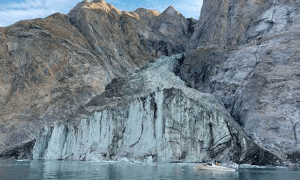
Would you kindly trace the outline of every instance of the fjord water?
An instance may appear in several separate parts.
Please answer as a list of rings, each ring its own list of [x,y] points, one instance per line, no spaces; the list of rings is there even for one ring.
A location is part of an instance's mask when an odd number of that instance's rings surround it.
[[[6,160],[4,161],[0,161],[0,180],[35,180],[48,179],[71,180],[83,179],[108,180],[135,180],[150,179],[159,180],[169,179],[176,180],[188,180],[199,179],[203,180],[210,179],[235,180],[242,179],[268,180],[270,179],[275,180],[280,179],[293,180],[300,179],[300,169],[280,168],[244,168],[234,172],[212,172],[198,171],[193,168],[193,164],[177,164],[145,163],[115,162],[93,162],[71,161],[26,161]]]

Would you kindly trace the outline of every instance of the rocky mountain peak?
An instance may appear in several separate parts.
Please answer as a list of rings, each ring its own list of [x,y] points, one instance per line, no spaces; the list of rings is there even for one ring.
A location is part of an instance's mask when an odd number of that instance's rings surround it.
[[[138,14],[140,14],[138,15],[142,18],[152,19],[151,18],[161,15],[160,14],[158,11],[154,10],[147,9],[143,8],[139,8],[134,11],[134,12]]]
[[[189,24],[188,26],[188,21],[182,14],[175,10],[173,6],[169,6],[167,9],[151,22],[150,26],[157,30],[161,33],[175,40],[184,37],[184,40],[186,40],[189,38],[188,34]],[[187,41],[185,41],[185,44],[188,44]]]
[[[175,9],[173,5],[171,5],[167,7],[166,10],[164,10],[162,14],[174,15],[178,15],[181,14],[177,11]]]
[[[121,14],[121,11],[117,9],[117,8],[112,5],[107,3],[103,0],[99,0],[89,1],[86,0],[78,4],[72,11],[82,8],[91,10],[97,13],[109,12],[118,13],[116,14]]]

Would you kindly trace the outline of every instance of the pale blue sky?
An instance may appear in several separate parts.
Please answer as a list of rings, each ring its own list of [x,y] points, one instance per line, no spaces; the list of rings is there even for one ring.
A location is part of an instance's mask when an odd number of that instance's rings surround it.
[[[59,12],[63,13],[67,13],[78,3],[83,0],[0,0],[0,27],[11,25],[17,21],[25,19],[42,18],[54,13]],[[182,0],[105,0],[106,2],[111,4],[121,10],[132,11],[140,7],[157,10],[161,12],[165,9],[170,5],[174,5],[175,9],[182,13],[186,17],[193,17],[198,19],[200,14],[200,10],[202,6],[202,0],[188,0],[190,1]]]

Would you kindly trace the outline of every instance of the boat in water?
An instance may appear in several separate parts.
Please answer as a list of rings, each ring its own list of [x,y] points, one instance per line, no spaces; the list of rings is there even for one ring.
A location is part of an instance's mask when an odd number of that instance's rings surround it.
[[[238,169],[234,168],[224,167],[224,166],[212,164],[208,164],[204,165],[197,165],[193,167],[198,170],[213,171],[235,171]]]

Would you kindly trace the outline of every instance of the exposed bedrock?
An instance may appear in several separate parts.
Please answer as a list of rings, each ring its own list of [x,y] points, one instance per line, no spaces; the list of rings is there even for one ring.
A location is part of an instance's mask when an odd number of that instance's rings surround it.
[[[254,38],[267,34],[285,30],[292,25],[297,23],[299,21],[299,17],[298,13],[300,2],[299,0],[204,0],[200,18],[193,35],[191,45],[195,47],[203,45],[208,46],[221,46],[234,47],[241,44],[247,44]]]
[[[151,64],[146,69],[136,73],[127,78],[115,80],[107,86],[106,91],[101,95],[95,97],[74,116],[69,123],[58,123],[53,127],[46,127],[41,131],[34,148],[33,153],[33,159],[64,159],[87,160],[118,159],[126,158],[132,160],[167,162],[201,162],[216,159],[226,162],[233,161],[239,163],[262,164],[269,164],[280,163],[279,159],[274,155],[256,144],[245,134],[243,129],[236,123],[222,105],[212,95],[203,93],[185,86],[183,81],[173,73],[178,67],[183,58],[180,54],[176,56],[162,58]],[[77,123],[77,118],[82,118]]]
[[[211,31],[198,31],[198,33],[205,33],[199,39],[198,48],[187,54],[180,71],[180,75],[187,83],[189,87],[195,88],[203,92],[210,93],[223,103],[232,116],[240,125],[244,127],[247,133],[255,137],[255,141],[274,153],[282,159],[295,163],[299,163],[300,159],[297,155],[300,151],[299,131],[300,131],[299,123],[300,119],[299,101],[300,95],[299,70],[300,66],[299,61],[300,57],[299,50],[300,43],[299,24],[299,1],[275,1],[222,1],[224,6],[215,5],[208,3],[214,1],[205,1],[202,11],[203,19],[208,10],[212,10],[224,13],[219,9],[226,7],[233,13],[227,14],[220,19],[217,18],[214,20],[227,23],[226,27],[222,33],[220,28],[213,29],[214,25],[209,26]],[[218,45],[211,36],[223,39]],[[250,13],[238,14],[246,9]],[[237,37],[231,38],[234,33]],[[242,30],[235,27],[243,27]],[[241,17],[247,18],[242,21]],[[206,27],[203,24],[202,29]]]

